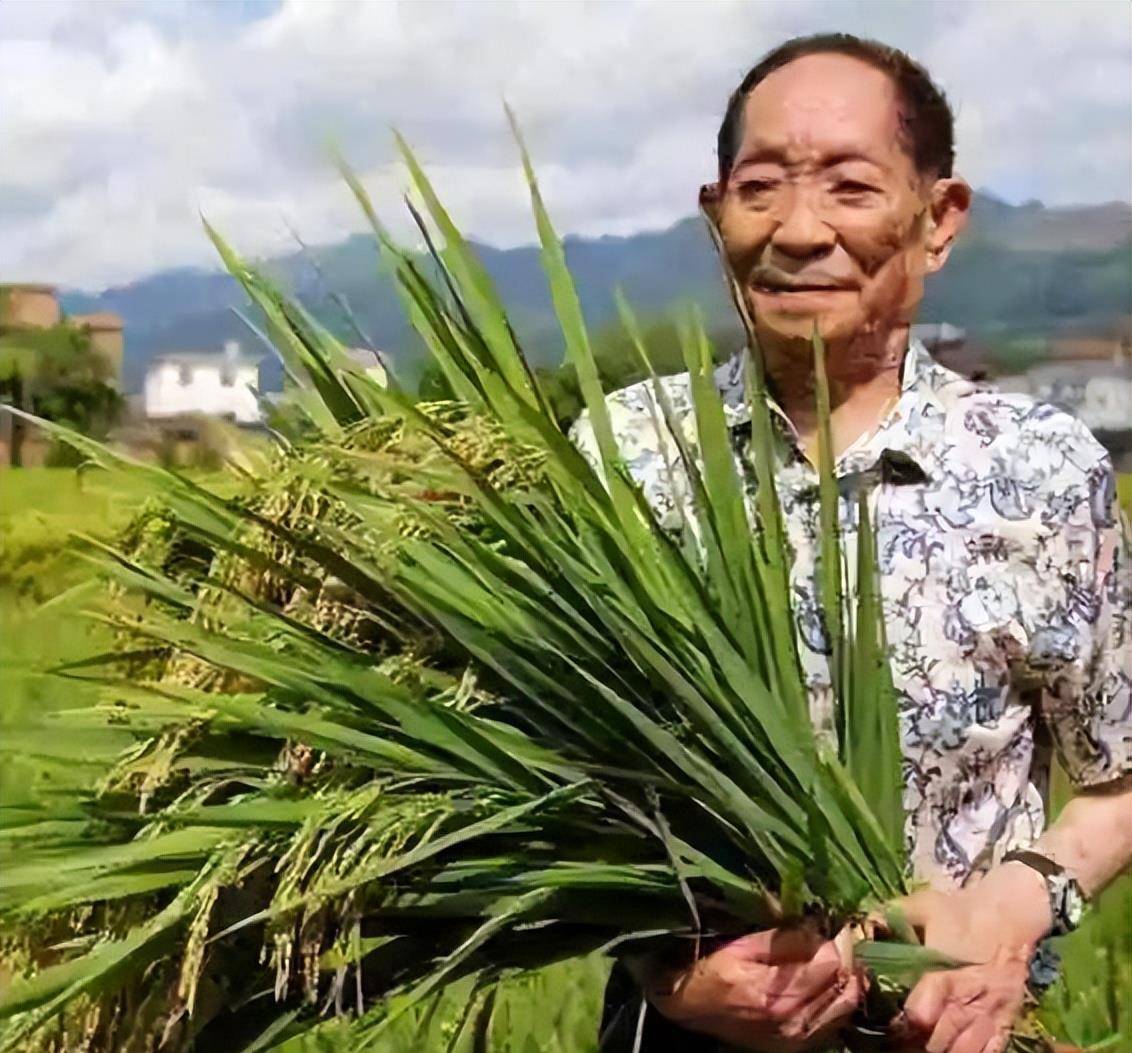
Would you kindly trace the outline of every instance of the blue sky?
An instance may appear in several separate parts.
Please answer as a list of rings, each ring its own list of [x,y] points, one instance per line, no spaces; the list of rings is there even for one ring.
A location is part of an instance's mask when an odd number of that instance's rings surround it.
[[[1121,0],[789,0],[785,2],[430,2],[126,0],[8,0],[0,12],[0,280],[46,280],[91,289],[132,280],[163,267],[214,264],[198,220],[202,211],[249,255],[288,251],[293,228],[309,243],[332,241],[362,228],[356,208],[329,163],[328,143],[336,141],[362,174],[396,230],[404,177],[392,154],[389,127],[397,125],[420,152],[464,229],[501,246],[532,240],[522,183],[501,110],[501,98],[509,99],[525,129],[550,207],[562,231],[591,235],[659,228],[693,211],[696,187],[713,173],[715,132],[728,93],[763,52],[796,33],[838,30],[870,35],[904,48],[925,64],[948,93],[957,113],[959,171],[973,184],[1016,202],[1037,197],[1052,205],[1130,199],[1132,186],[1132,6]]]

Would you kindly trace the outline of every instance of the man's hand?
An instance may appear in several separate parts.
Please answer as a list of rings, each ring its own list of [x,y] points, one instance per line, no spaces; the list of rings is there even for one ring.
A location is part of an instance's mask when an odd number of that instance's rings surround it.
[[[738,1047],[768,1053],[798,1053],[832,1037],[849,1020],[862,995],[860,981],[844,963],[836,945],[806,928],[764,931],[739,938],[700,960],[682,973],[667,975],[645,986],[651,1002],[664,1016],[685,1027],[706,1033]]]
[[[926,976],[908,999],[909,1016],[921,1033],[933,1036],[926,1047],[932,1053],[964,1053],[996,1050],[997,1037],[978,1043],[980,1036],[1001,1034],[1012,1023],[1024,1001],[1029,959],[1037,942],[1049,932],[1052,922],[1048,891],[1039,874],[1018,861],[993,867],[982,880],[953,893],[926,891],[901,902],[905,917],[928,947],[979,967]],[[1080,793],[1066,805],[1056,823],[1031,847],[1073,873],[1086,897],[1096,896],[1118,873],[1132,863],[1132,773]]]
[[[1004,947],[1013,948],[1025,944],[1034,945],[1047,934],[1052,924],[1048,892],[1041,876],[1023,863],[1011,862],[995,868],[977,882],[952,892],[924,890],[901,901],[900,908],[907,923],[915,929],[925,945],[961,962],[979,964],[993,960]]]
[[[910,1048],[928,1053],[1002,1053],[1008,1042],[1013,1024],[1024,1002],[1030,955],[1029,947],[1012,951],[1003,949],[990,962],[947,971],[929,973],[918,983],[907,1001],[899,1024],[903,1037],[911,1044]]]
[[[905,919],[919,933],[925,945],[959,961],[974,963],[968,967],[925,975],[908,998],[904,1016],[915,1048],[934,1053],[999,1053],[1025,1000],[1030,958],[1036,944],[1048,931],[1052,921],[1047,893],[1041,877],[1022,863],[1009,863],[994,869],[978,883],[955,892],[923,891],[904,900],[901,905]]]

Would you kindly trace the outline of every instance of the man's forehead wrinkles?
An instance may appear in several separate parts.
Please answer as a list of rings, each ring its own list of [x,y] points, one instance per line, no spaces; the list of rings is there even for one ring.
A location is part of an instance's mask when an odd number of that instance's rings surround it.
[[[774,163],[789,167],[809,165],[825,168],[852,162],[867,164],[883,170],[888,167],[882,159],[873,156],[859,145],[831,144],[821,145],[808,138],[792,135],[778,141],[756,140],[741,150],[733,169],[737,172],[746,165],[762,163]]]
[[[754,158],[795,166],[827,167],[851,159],[873,164],[886,171],[900,165],[891,154],[900,136],[900,105],[890,78],[854,60],[849,63],[852,77],[800,77],[791,74],[791,65],[774,72],[751,92],[744,105],[733,169]]]

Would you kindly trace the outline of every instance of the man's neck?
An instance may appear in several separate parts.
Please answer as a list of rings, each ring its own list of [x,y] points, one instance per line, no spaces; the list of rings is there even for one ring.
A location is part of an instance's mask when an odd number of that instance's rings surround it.
[[[836,459],[861,436],[875,429],[899,396],[903,359],[908,346],[909,328],[906,324],[890,330],[882,336],[871,334],[846,346],[831,345],[826,348],[826,363],[830,394],[831,416],[830,420],[833,454]],[[777,352],[764,348],[770,385],[779,404],[797,432],[803,452],[812,463],[817,464],[818,428],[812,362],[808,354],[800,356],[796,347]]]

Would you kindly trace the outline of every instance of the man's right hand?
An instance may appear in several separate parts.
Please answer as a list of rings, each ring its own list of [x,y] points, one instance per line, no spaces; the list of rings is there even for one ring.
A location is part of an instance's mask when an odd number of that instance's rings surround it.
[[[831,1039],[850,1019],[863,994],[859,979],[844,965],[836,944],[803,927],[760,932],[741,937],[704,957],[684,971],[656,976],[645,986],[650,1002],[665,1016],[683,1027],[709,1034],[739,1048],[768,1053],[801,1053]]]

